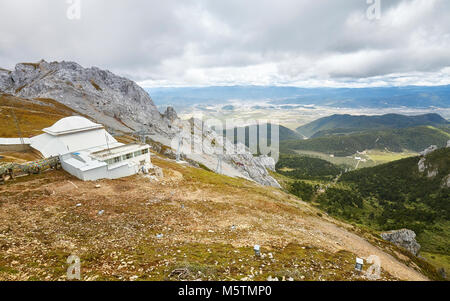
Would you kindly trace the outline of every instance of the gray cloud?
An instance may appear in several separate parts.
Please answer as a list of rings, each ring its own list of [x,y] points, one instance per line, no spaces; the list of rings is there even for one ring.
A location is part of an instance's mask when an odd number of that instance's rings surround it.
[[[46,60],[74,60],[85,66],[98,66],[139,81],[144,85],[270,84],[314,85],[450,84],[450,0],[381,0],[381,19],[372,21],[366,17],[367,0],[278,0],[177,1],[105,0],[82,0],[81,20],[69,20],[66,15],[69,4],[60,0],[1,0],[0,5],[0,67],[12,68],[16,62]]]

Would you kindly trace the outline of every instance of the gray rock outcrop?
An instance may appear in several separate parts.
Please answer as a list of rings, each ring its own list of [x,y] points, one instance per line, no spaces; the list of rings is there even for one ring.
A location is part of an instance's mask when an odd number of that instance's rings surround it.
[[[416,235],[414,231],[407,229],[403,229],[399,230],[395,230],[384,233],[381,234],[381,237],[385,240],[393,243],[394,244],[407,250],[416,256],[417,256],[421,247],[419,243],[417,243],[416,239]]]
[[[174,122],[177,118],[178,120],[178,116],[176,112],[173,107],[167,107],[165,114],[164,112],[164,117],[171,122]]]
[[[433,178],[437,176],[439,172],[440,171],[436,168],[434,169],[432,169],[428,170],[427,175],[428,178]]]
[[[418,163],[418,169],[420,173],[421,173],[425,172],[426,168],[426,158],[421,158],[419,162]]]
[[[418,163],[418,169],[420,173],[428,172],[426,174],[426,175],[428,178],[432,178],[436,177],[439,173],[439,169],[435,167],[428,163],[426,157],[422,157]]]
[[[446,148],[450,148],[450,140],[448,140],[447,143]]]
[[[11,73],[12,72],[4,69],[2,69],[0,67],[0,91],[3,90],[5,90],[13,85],[12,79],[10,75]]]
[[[432,145],[420,153],[421,156],[426,156],[437,150],[439,148],[436,145]]]
[[[450,174],[448,175],[443,179],[441,187],[444,188],[450,188]]]

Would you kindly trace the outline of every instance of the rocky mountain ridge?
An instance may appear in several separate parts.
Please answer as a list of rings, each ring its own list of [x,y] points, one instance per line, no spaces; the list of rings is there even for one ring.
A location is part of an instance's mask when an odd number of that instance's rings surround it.
[[[37,63],[21,63],[16,65],[14,71],[0,71],[0,91],[24,98],[48,98],[53,99],[114,129],[126,132],[131,132],[154,126],[155,131],[165,134],[170,134],[169,123],[158,111],[149,95],[134,82],[125,78],[117,76],[110,72],[95,67],[85,68],[74,62],[47,62],[43,60]]]

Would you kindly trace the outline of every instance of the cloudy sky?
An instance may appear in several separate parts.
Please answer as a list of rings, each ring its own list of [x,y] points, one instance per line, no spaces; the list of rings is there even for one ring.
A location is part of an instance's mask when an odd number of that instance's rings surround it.
[[[431,85],[450,84],[450,1],[446,0],[177,0],[154,1],[132,0],[0,0],[0,67],[12,69],[17,62],[65,60],[75,61],[86,67],[98,66],[135,80],[145,87],[164,86],[187,86],[251,84],[262,85],[331,86]],[[380,1],[381,7],[379,19],[375,18],[377,10],[369,10],[372,1]],[[82,4],[78,19],[78,1]]]

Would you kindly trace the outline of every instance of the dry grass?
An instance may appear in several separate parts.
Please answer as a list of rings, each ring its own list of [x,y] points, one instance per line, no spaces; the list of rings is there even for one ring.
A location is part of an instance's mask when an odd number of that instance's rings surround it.
[[[33,161],[40,159],[40,158],[36,153],[29,151],[25,151],[21,152],[0,152],[0,156],[4,157],[2,158],[4,159],[0,159],[0,163],[5,162],[14,162],[21,163]]]
[[[40,134],[42,129],[50,126],[60,119],[69,116],[81,114],[51,99],[35,99],[38,101],[33,101],[4,94],[0,94],[0,137],[19,137],[18,130],[14,121],[12,112],[14,112],[17,118],[23,137],[30,137]]]
[[[93,80],[90,80],[90,82],[94,88],[98,91],[102,91],[101,87]]]

